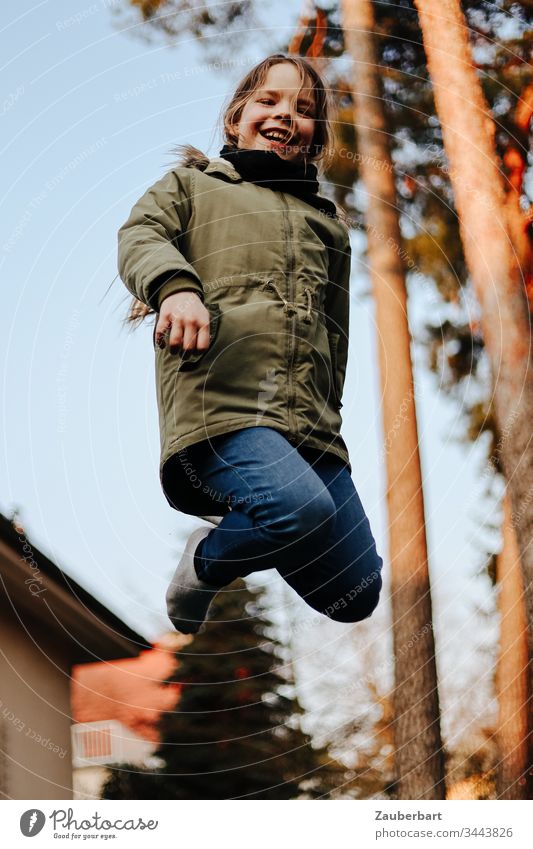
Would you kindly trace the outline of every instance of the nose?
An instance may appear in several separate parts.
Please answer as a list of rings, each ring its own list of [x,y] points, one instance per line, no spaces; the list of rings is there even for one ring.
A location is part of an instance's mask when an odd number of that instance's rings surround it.
[[[277,118],[291,120],[292,111],[290,102],[283,100],[279,102],[275,115]]]
[[[285,111],[279,110],[278,110],[275,115],[275,119],[280,121],[281,122],[286,123],[290,123],[292,119],[290,113]]]

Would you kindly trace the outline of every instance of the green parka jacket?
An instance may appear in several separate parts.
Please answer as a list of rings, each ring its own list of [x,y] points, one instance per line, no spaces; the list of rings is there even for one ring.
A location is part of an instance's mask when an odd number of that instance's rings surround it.
[[[351,250],[348,229],[338,218],[319,210],[294,195],[244,181],[232,164],[223,158],[213,158],[204,169],[188,165],[174,167],[143,194],[118,232],[118,269],[125,286],[137,298],[158,312],[164,297],[188,288],[196,291],[210,312],[210,344],[207,350],[172,353],[155,345],[155,323],[153,338],[161,445],[160,484],[171,507],[193,515],[218,514],[224,514],[229,508],[204,484],[187,458],[186,447],[217,435],[251,426],[267,426],[282,432],[293,446],[303,444],[341,456],[351,470],[347,447],[340,433],[342,397],[347,360],[349,321],[349,289]]]

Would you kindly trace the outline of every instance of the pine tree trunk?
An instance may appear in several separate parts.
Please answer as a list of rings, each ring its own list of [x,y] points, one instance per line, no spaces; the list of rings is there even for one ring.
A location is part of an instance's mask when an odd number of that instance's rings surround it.
[[[503,548],[497,559],[497,580],[499,587],[500,633],[500,652],[497,671],[497,687],[499,702],[498,736],[499,754],[497,777],[497,787],[498,799],[525,799],[528,758],[527,736],[528,732],[528,689],[527,670],[528,660],[527,623],[520,566],[520,557],[514,529],[511,522],[511,507],[509,497],[504,496],[503,537]]]
[[[497,447],[513,508],[512,520],[519,546],[528,621],[529,656],[533,657],[533,429],[533,370],[530,352],[532,342],[528,306],[520,267],[514,254],[506,207],[503,177],[500,171],[495,148],[495,126],[472,61],[467,25],[458,0],[416,0],[437,110],[441,125],[466,261],[481,309],[482,330],[492,372],[494,413],[501,438]],[[533,770],[529,770],[527,798],[533,798]],[[529,663],[529,692],[533,692],[533,666]],[[528,724],[531,731],[533,721],[530,709]]]
[[[394,174],[381,98],[379,71],[373,37],[374,24],[371,0],[344,0],[342,5],[345,42],[355,65],[353,91],[360,167],[368,198],[366,221],[370,270],[375,300],[383,412],[389,529],[389,549],[392,577],[392,604],[395,671],[395,691],[394,695],[396,794],[399,799],[445,799],[444,760],[440,732],[440,720],[424,509],[407,309],[407,298],[395,188]]]

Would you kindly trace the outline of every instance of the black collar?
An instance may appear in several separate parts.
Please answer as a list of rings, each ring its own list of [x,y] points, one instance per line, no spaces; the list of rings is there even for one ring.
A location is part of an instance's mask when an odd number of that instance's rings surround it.
[[[328,214],[337,217],[337,210],[332,201],[317,194],[319,186],[316,166],[312,163],[296,162],[282,159],[275,151],[263,150],[253,150],[234,147],[225,144],[220,151],[220,157],[228,160],[236,169],[244,180],[267,187],[275,191],[281,191],[290,193],[302,199],[311,205]]]

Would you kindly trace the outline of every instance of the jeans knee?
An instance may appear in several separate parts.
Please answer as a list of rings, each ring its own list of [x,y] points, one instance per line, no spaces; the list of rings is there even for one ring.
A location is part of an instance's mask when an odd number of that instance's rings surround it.
[[[283,515],[270,522],[265,527],[269,534],[281,541],[296,541],[301,540],[308,544],[313,536],[323,538],[329,534],[336,517],[336,504],[325,486],[320,492],[307,502],[294,504],[285,504]]]
[[[356,588],[352,589],[339,598],[333,600],[331,604],[321,611],[329,618],[341,623],[353,623],[361,621],[370,617],[378,605],[382,587],[381,566],[378,567],[368,577],[363,579]]]

